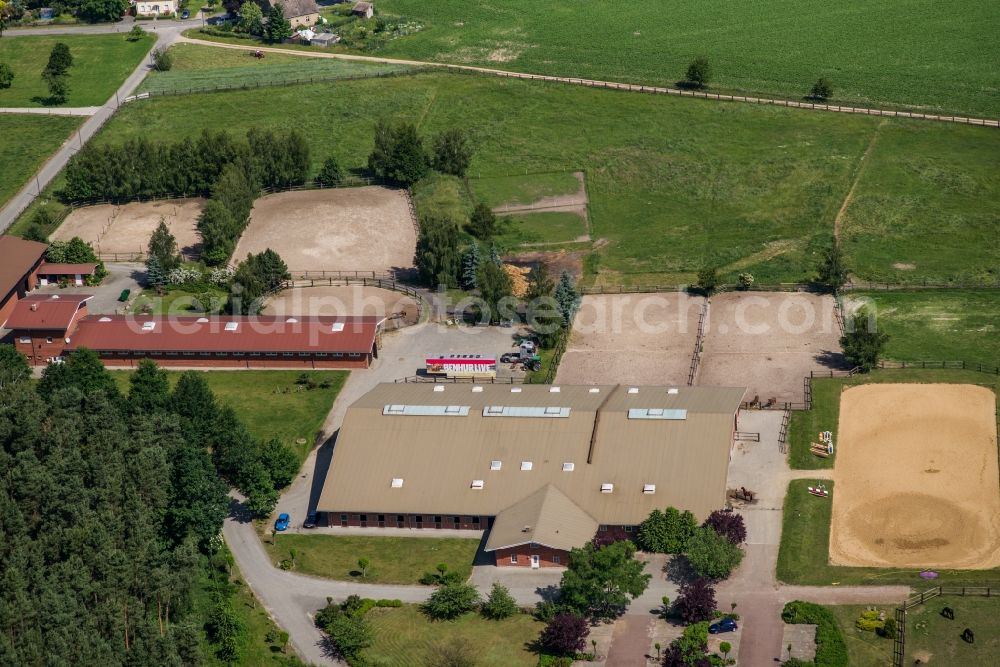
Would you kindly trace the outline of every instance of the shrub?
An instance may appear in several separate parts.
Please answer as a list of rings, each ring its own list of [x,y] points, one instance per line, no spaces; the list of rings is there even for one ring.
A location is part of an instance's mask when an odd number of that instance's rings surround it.
[[[737,546],[711,528],[706,526],[698,529],[688,542],[686,554],[688,561],[699,576],[717,579],[724,579],[728,577],[733,569],[739,565],[744,555],[742,550]]]
[[[0,63],[0,89],[10,88],[14,78],[14,73],[8,64],[4,63]]]
[[[341,183],[343,179],[343,172],[336,158],[330,155],[325,161],[320,171],[315,179],[316,183],[320,185],[331,187]]]
[[[132,29],[127,33],[126,37],[127,41],[137,41],[145,36],[146,32],[140,25],[133,25]]]
[[[376,601],[376,606],[380,608],[397,608],[402,606],[401,600],[397,599],[380,599]]]
[[[884,622],[880,635],[888,639],[896,639],[898,632],[897,621],[893,618],[887,618]]]
[[[440,587],[436,589],[422,607],[425,613],[433,619],[438,620],[451,620],[474,609],[479,601],[479,595],[475,588],[469,585],[460,583],[451,583]]]
[[[752,274],[745,272],[738,274],[738,281],[741,288],[745,290],[749,289],[753,285],[754,281],[754,277]]]
[[[831,611],[822,605],[800,601],[793,601],[786,604],[782,612],[782,620],[787,623],[796,624],[817,624],[816,637],[816,656],[814,660],[815,667],[848,667],[849,663],[845,641],[836,619]]]
[[[495,582],[487,599],[482,605],[480,610],[483,616],[489,619],[496,620],[501,620],[514,615],[518,612],[518,607],[516,602],[510,593],[508,588],[497,582]]]
[[[160,46],[152,51],[153,68],[158,71],[169,71],[172,67],[173,61],[173,57],[169,50]]]
[[[539,656],[538,667],[571,667],[573,659],[567,656],[555,656],[547,654],[542,654]]]
[[[699,578],[680,587],[678,596],[674,603],[674,612],[687,623],[696,623],[712,619],[716,604],[715,591],[709,580],[704,578]]]
[[[706,266],[698,271],[696,287],[706,295],[711,295],[715,290],[720,282],[717,273],[717,269],[713,266]]]
[[[374,638],[374,633],[369,623],[363,617],[343,614],[336,617],[326,626],[326,630],[332,642],[340,653],[350,662],[364,649],[372,645]]]
[[[586,639],[589,634],[589,625],[583,617],[573,614],[563,613],[555,616],[548,622],[539,639],[539,643],[545,651],[556,655],[569,656],[574,656],[586,647]]]
[[[708,59],[703,56],[699,56],[690,63],[685,74],[685,82],[695,87],[702,88],[708,85],[711,75],[711,68]]]
[[[833,87],[831,82],[825,78],[819,78],[810,91],[810,97],[819,100],[825,100],[829,98],[833,95]]]

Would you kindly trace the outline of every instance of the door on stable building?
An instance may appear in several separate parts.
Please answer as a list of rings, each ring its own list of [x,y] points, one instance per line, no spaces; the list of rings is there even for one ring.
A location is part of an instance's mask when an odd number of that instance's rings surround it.
[[[531,569],[538,569],[540,566],[540,555],[530,555],[531,565]]]

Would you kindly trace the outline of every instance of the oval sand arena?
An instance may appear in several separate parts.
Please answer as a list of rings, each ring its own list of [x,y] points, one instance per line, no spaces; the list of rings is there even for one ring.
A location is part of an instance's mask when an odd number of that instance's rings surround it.
[[[829,558],[834,565],[918,568],[985,569],[1000,566],[1000,475],[997,456],[996,397],[990,389],[973,385],[945,384],[871,384],[848,388],[842,393],[835,469]]]
[[[415,249],[416,233],[405,191],[371,186],[277,193],[256,199],[250,220],[231,258],[234,263],[241,261],[250,253],[258,253],[270,247],[279,254],[293,274],[309,271],[387,271],[412,267]]]

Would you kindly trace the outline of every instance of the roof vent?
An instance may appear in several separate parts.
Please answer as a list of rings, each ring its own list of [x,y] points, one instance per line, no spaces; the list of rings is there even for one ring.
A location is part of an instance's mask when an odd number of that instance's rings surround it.
[[[484,480],[477,480],[473,479],[471,483],[471,488],[475,490],[479,490],[483,489],[484,485]]]
[[[205,323],[209,322],[209,319],[205,317],[201,317],[196,320],[197,323]]]
[[[110,317],[102,317],[97,321],[102,322],[108,322],[112,321]]]
[[[57,300],[61,297],[60,296],[56,294],[54,294],[49,298]]]
[[[679,394],[679,389],[677,388],[668,388],[667,393],[670,395],[675,395]]]
[[[637,394],[640,392],[639,391],[638,387],[630,387],[628,390],[628,394]]]
[[[483,387],[481,386],[473,386],[472,388],[472,392],[475,393],[482,393],[483,391]]]
[[[575,470],[575,464],[572,462],[564,462],[562,465],[562,472],[571,472]]]
[[[600,389],[596,387],[593,387],[589,389],[589,393],[594,394],[596,394],[600,392]]]
[[[153,321],[147,321],[142,324],[142,330],[145,331],[152,331],[155,327],[155,322]]]
[[[334,323],[331,328],[332,333],[333,332],[341,332],[343,331],[345,326],[343,322],[337,322],[339,323]]]
[[[30,310],[34,312],[35,310],[36,312],[38,308],[38,304],[36,303],[32,303],[30,307]]]
[[[522,461],[520,465],[520,469],[523,471],[531,471],[533,467],[533,465],[532,461]]]
[[[526,533],[530,532],[531,530],[531,526],[527,525],[521,529],[521,532]]]
[[[438,385],[433,388],[434,393],[435,392],[444,392],[445,388],[444,386]]]
[[[559,393],[562,389],[558,386],[553,386],[549,388],[549,392],[552,393]]]
[[[601,486],[601,493],[609,494],[613,492],[614,486],[612,483],[603,483]]]
[[[512,392],[510,393],[521,393],[522,389],[523,388],[517,387],[512,387],[510,391]]]
[[[498,460],[492,460],[490,466],[490,470],[492,471],[496,471],[501,470],[502,466],[502,461]]]
[[[298,321],[299,320],[293,317],[290,317],[286,319],[286,323],[297,323]]]
[[[391,483],[391,488],[402,488],[403,484],[403,478],[392,478]]]
[[[654,494],[656,489],[656,484],[644,484],[642,489],[643,494]]]
[[[230,321],[231,322],[226,322],[224,327],[225,331],[234,332],[238,329],[238,322]]]

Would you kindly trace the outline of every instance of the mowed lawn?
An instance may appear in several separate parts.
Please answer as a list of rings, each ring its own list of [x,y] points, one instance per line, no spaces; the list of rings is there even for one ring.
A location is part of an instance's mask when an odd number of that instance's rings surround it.
[[[170,52],[174,58],[173,68],[166,72],[152,71],[140,85],[140,92],[207,90],[230,86],[267,86],[313,79],[328,79],[381,75],[408,70],[408,66],[334,60],[270,53],[263,59],[256,59],[247,51],[187,44],[178,44],[171,47]]]
[[[469,175],[487,177],[584,170],[587,174],[592,236],[599,245],[600,282],[653,285],[690,280],[704,264],[731,265],[754,274],[758,283],[808,280],[832,232],[833,220],[850,185],[854,165],[861,156],[878,121],[868,117],[797,112],[785,109],[714,103],[548,84],[450,74],[420,74],[390,78],[158,98],[126,106],[109,123],[97,141],[117,141],[136,136],[195,136],[204,128],[227,128],[239,134],[254,126],[284,129],[294,125],[312,139],[313,169],[332,153],[346,169],[362,169],[367,163],[376,118],[416,121],[427,140],[448,127],[466,128],[475,151]],[[981,129],[984,140],[1000,143],[1000,134]]]
[[[273,533],[261,539],[275,564],[291,558],[291,551],[295,550],[294,571],[331,579],[384,584],[417,584],[424,573],[435,572],[436,566],[441,563],[448,565],[449,571],[459,573],[464,579],[471,575],[473,561],[479,545],[479,539],[453,538],[357,536]],[[370,567],[363,578],[357,562],[362,557],[370,559]],[[293,517],[293,522],[300,523],[304,517]]]
[[[441,646],[459,643],[467,644],[477,667],[534,667],[538,662],[538,657],[526,648],[537,639],[544,625],[527,614],[519,614],[501,621],[487,620],[475,613],[469,613],[451,621],[430,621],[415,604],[397,608],[374,608],[364,617],[372,624],[375,635],[374,645],[362,652],[365,663],[387,667],[410,667],[414,665],[444,664],[437,661]]]
[[[49,157],[82,123],[83,118],[24,114],[0,114],[0,166],[0,206],[4,205],[25,183]]]
[[[380,13],[400,15],[426,26],[422,32],[388,42],[378,54],[559,75],[667,85],[681,79],[691,59],[702,54],[708,57],[713,69],[712,86],[792,97],[803,97],[820,76],[833,81],[836,100],[869,105],[896,104],[931,111],[961,111],[995,118],[1000,116],[1000,71],[995,64],[1000,61],[1000,15],[995,4],[981,0],[871,2],[867,0],[761,0],[757,2],[729,2],[725,0],[667,0],[663,2],[576,2],[572,0],[510,0],[498,4],[461,0],[382,0],[378,6]]]
[[[1000,134],[978,131],[984,129],[938,123],[901,122],[883,124],[841,225],[841,236],[853,275],[869,280],[922,284],[923,280],[948,282],[979,280],[1000,283],[1000,172]]]
[[[894,641],[880,636],[874,632],[868,632],[859,629],[855,626],[855,622],[867,608],[874,605],[827,605],[828,609],[833,613],[843,634],[848,653],[850,667],[884,667],[891,664]],[[877,605],[878,609],[886,613],[886,618],[893,618],[895,605]]]
[[[314,444],[327,414],[348,376],[347,371],[308,371],[307,375],[316,381],[331,380],[331,387],[309,390],[294,382],[304,371],[290,370],[236,370],[232,371],[205,371],[205,377],[219,402],[232,407],[254,436],[263,440],[277,438],[303,459]],[[131,371],[111,371],[121,391],[127,393]],[[167,371],[172,388],[181,375],[181,371]]]
[[[948,595],[935,598],[923,604],[912,608],[907,612],[906,657],[904,664],[914,664],[918,658],[923,664],[938,665],[981,665],[996,664],[997,655],[1000,650],[1000,598],[995,596],[988,598],[981,597]],[[970,628],[974,634],[974,643],[967,643],[960,638],[965,628]],[[939,613],[946,605],[954,610],[954,620],[947,619]]]
[[[953,290],[890,291],[886,292],[849,292],[848,300],[862,299],[877,315],[877,326],[890,336],[884,354],[889,359],[910,361],[927,360],[956,360],[1000,366],[1000,290]]]
[[[69,93],[63,107],[100,106],[107,102],[124,80],[138,65],[153,43],[154,37],[150,35],[133,42],[127,41],[124,33],[96,35],[17,36],[9,31],[0,42],[0,62],[8,63],[16,76],[10,89],[0,89],[0,107],[44,107],[49,94],[41,75],[54,45],[60,41],[68,46],[75,62],[69,70]]]
[[[469,185],[474,199],[485,203],[492,208],[532,204],[545,197],[574,194],[580,190],[580,182],[572,172],[546,173],[469,179]]]
[[[585,218],[575,213],[567,212],[528,212],[498,216],[498,229],[497,244],[507,248],[514,248],[520,245],[542,244],[546,245],[573,242],[587,234]]]

